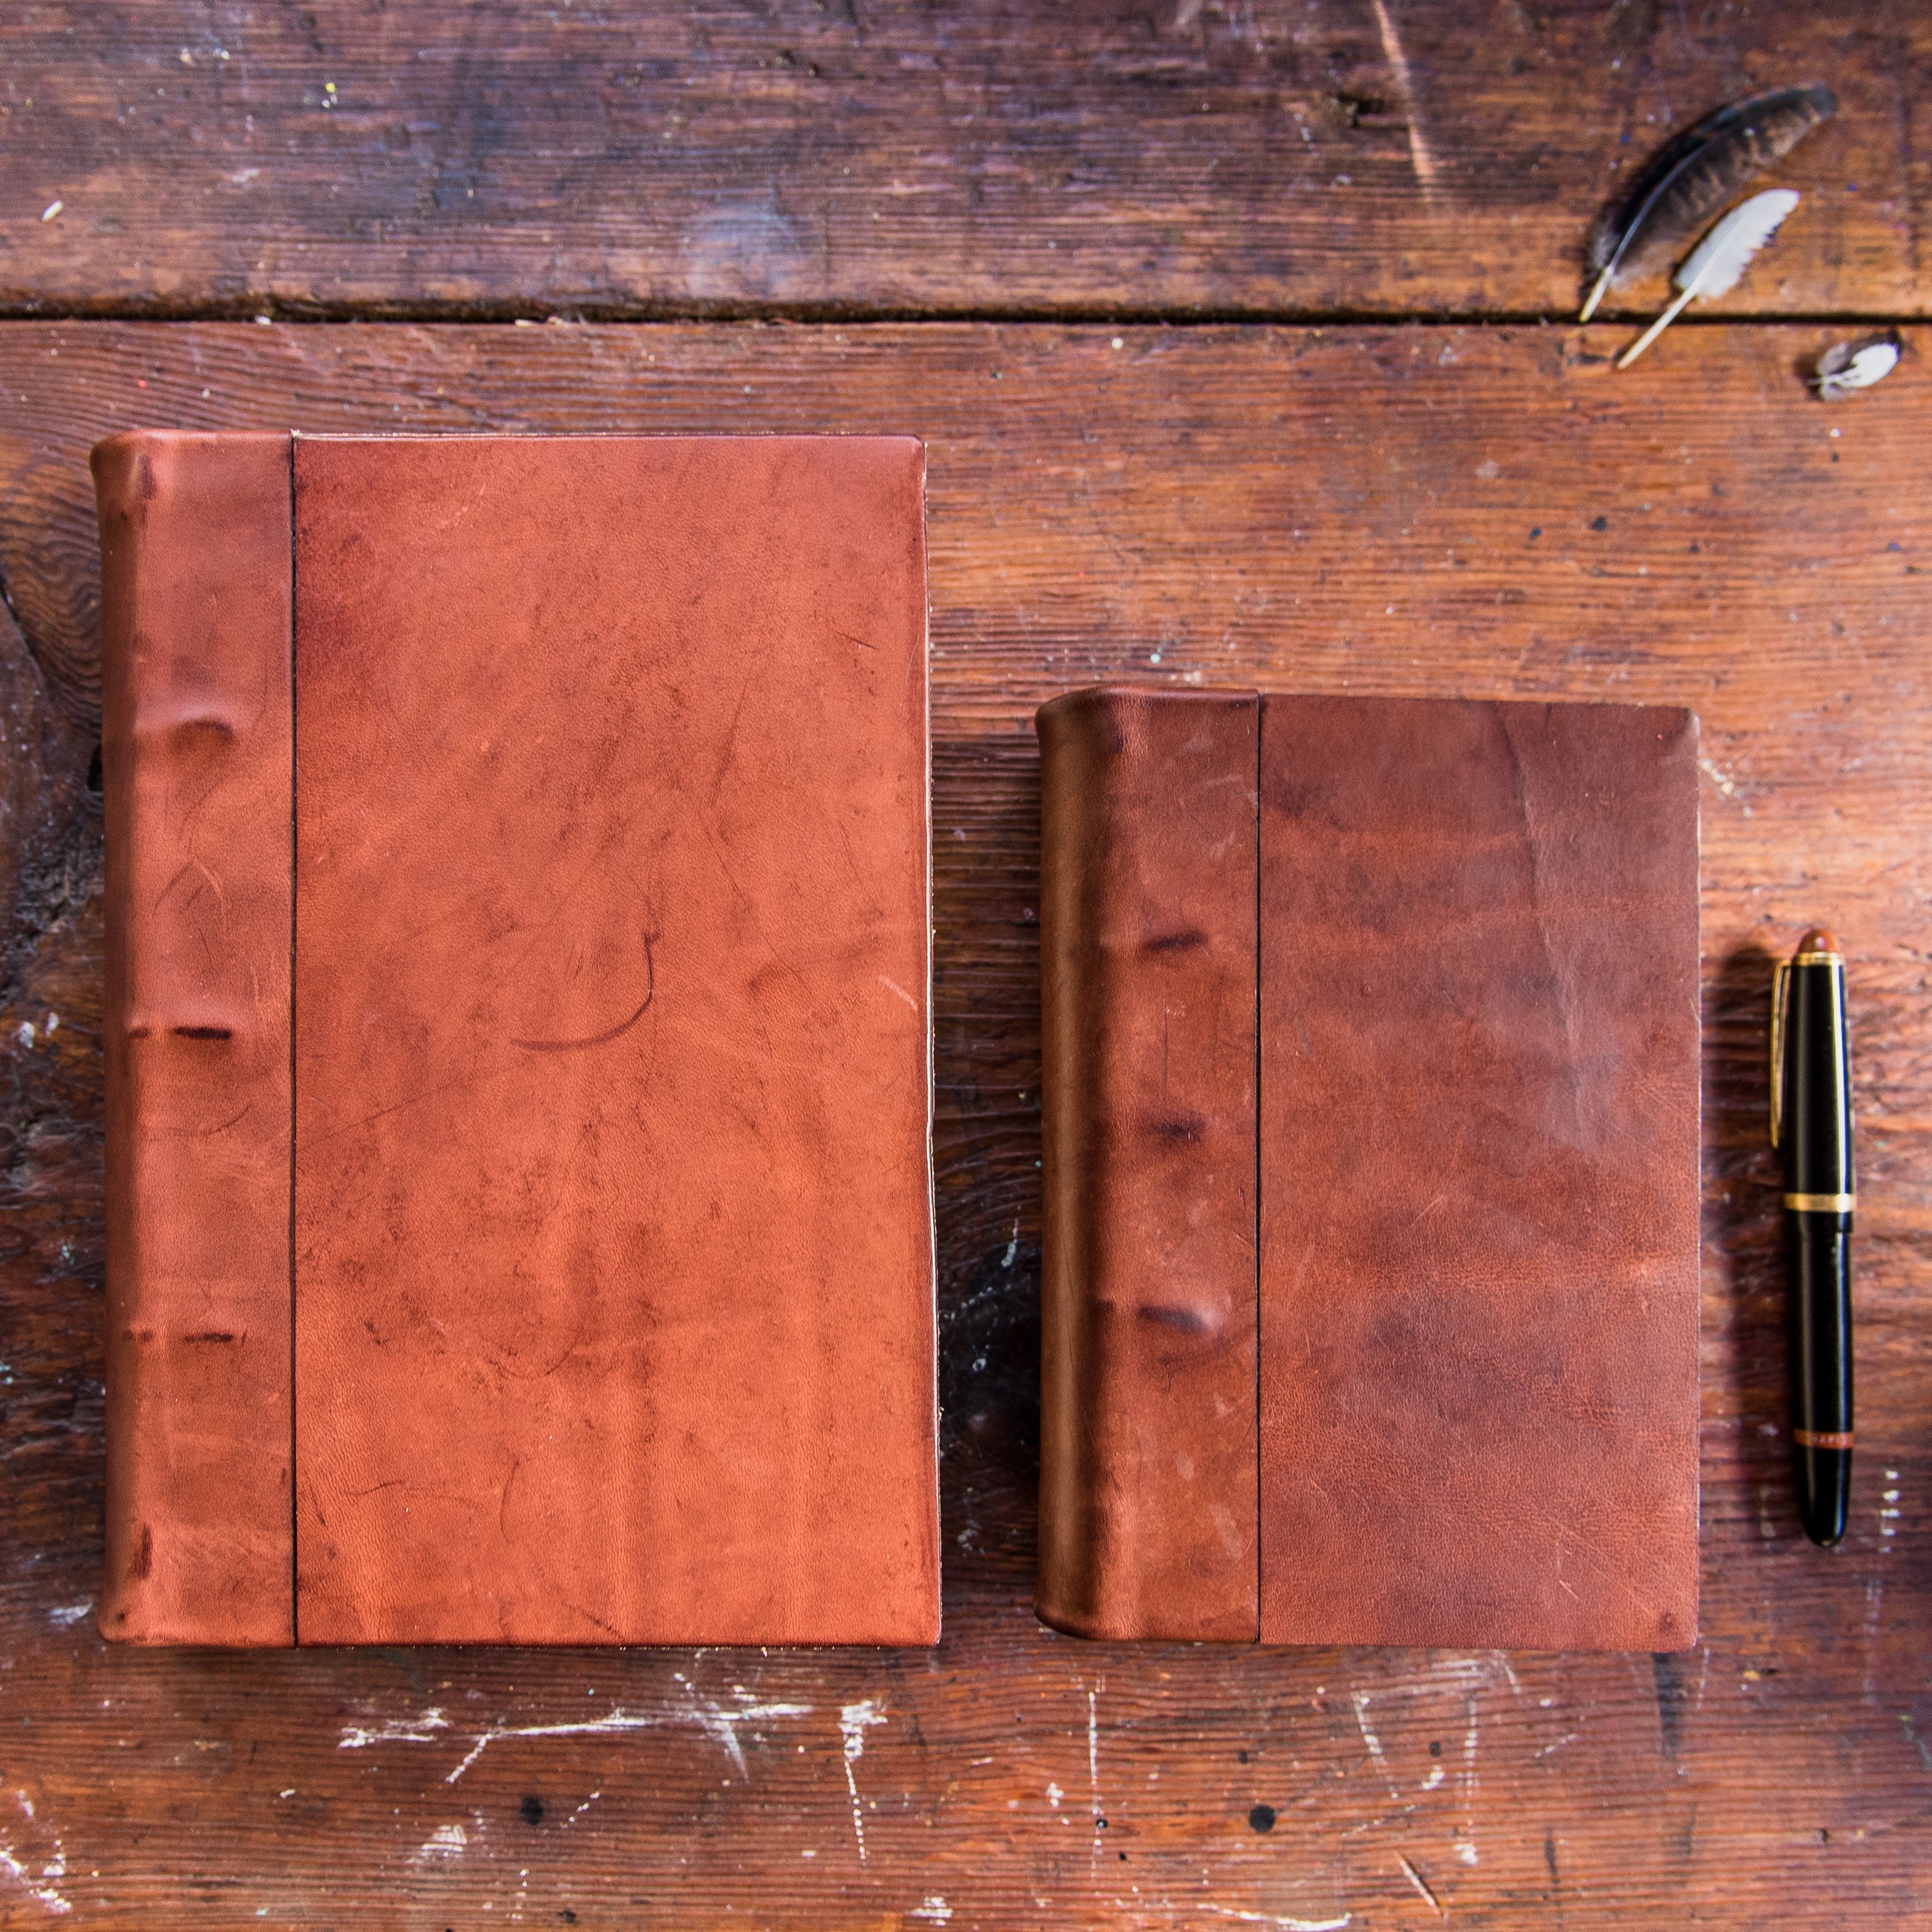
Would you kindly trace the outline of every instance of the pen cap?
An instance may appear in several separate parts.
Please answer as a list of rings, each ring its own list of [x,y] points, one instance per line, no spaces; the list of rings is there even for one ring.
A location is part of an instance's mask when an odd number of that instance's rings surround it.
[[[1778,1108],[1786,1192],[1826,1196],[1852,1194],[1855,1190],[1852,1162],[1849,1047],[1843,958],[1828,932],[1808,932],[1792,959],[1778,976],[1780,1064],[1774,1072],[1780,1085]]]

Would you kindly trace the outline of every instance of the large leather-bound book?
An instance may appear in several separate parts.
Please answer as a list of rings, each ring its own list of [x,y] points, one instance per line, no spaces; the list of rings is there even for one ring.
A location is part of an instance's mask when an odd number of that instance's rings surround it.
[[[110,1638],[195,1643],[932,1643],[939,1622],[928,1046],[928,786],[922,449],[902,439],[351,439],[134,434],[94,452],[101,526],[109,964],[107,1573],[98,1621]]]
[[[1070,694],[1042,707],[1046,1238],[1039,1614],[1085,1636],[1542,1649],[1682,1649],[1695,1642],[1697,1606],[1700,1071],[1696,719],[1684,710],[1636,706],[1102,689]]]

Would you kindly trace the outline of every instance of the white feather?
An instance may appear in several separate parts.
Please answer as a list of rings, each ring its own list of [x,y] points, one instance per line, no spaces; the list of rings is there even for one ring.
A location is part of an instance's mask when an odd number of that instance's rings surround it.
[[[1726,293],[1737,284],[1748,266],[1799,202],[1799,195],[1788,189],[1762,190],[1728,212],[1712,229],[1676,270],[1673,279],[1679,293],[1676,300],[1634,345],[1619,358],[1616,366],[1621,369],[1634,360],[1692,298],[1707,299]]]
[[[1799,194],[1789,189],[1765,190],[1738,205],[1717,223],[1677,270],[1674,279],[1678,290],[1708,299],[1729,292],[1736,284],[1751,260],[1799,202]]]

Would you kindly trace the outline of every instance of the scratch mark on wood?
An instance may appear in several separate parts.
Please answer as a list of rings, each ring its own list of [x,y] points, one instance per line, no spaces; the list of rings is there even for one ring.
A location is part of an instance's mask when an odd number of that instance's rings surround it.
[[[1210,1904],[1208,1908],[1218,1915],[1242,1922],[1274,1927],[1280,1932],[1342,1932],[1352,1923],[1352,1912],[1345,1912],[1340,1916],[1314,1922],[1288,1916],[1231,1908]]]
[[[1414,1888],[1438,1918],[1447,1916],[1432,1891],[1413,1864],[1403,1855],[1397,1854],[1397,1861]]]
[[[491,1744],[511,1739],[612,1735],[688,1724],[704,1730],[722,1746],[741,1776],[747,1769],[736,1727],[760,1721],[809,1716],[812,1706],[752,1702],[748,1692],[736,1691],[740,1701],[736,1708],[708,1702],[686,1684],[686,1700],[682,1707],[658,1712],[635,1712],[615,1708],[596,1718],[548,1724],[495,1725],[469,1734],[472,1748],[443,1780],[452,1784],[460,1780]],[[454,1730],[440,1707],[431,1707],[417,1718],[389,1720],[378,1726],[348,1726],[338,1740],[338,1749],[359,1749],[390,1743],[437,1742]]]
[[[1409,67],[1384,0],[1372,0],[1383,51],[1402,100],[1412,168],[1426,200],[1433,201],[1437,188],[1437,165],[1420,126],[1418,100]]]

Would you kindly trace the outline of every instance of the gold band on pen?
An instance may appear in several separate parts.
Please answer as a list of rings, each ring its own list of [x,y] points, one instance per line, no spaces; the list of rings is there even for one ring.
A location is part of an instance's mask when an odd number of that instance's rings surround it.
[[[1794,955],[1789,964],[1792,966],[1831,964],[1842,966],[1844,963],[1844,956],[1840,952],[1823,951],[1804,951]]]
[[[1786,1192],[1782,1198],[1784,1208],[1790,1211],[1850,1214],[1855,1211],[1856,1193],[1819,1193]]]
[[[1854,1432],[1816,1432],[1795,1428],[1792,1432],[1793,1440],[1798,1446],[1807,1448],[1848,1450],[1854,1447]]]

